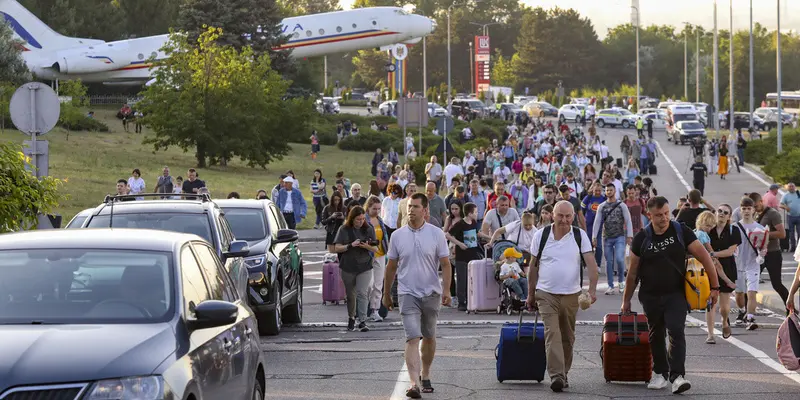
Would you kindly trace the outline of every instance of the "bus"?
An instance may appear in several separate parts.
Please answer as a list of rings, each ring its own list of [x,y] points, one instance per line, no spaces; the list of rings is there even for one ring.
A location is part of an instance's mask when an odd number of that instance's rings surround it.
[[[792,114],[798,115],[800,112],[800,91],[781,91],[781,99],[782,107],[783,111]],[[777,107],[777,93],[768,93],[766,97],[766,102],[768,107]]]

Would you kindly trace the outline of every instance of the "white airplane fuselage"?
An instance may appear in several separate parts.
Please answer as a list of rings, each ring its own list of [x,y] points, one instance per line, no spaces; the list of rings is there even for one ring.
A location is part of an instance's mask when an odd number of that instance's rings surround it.
[[[160,60],[169,56],[160,50],[168,40],[168,34],[110,42],[97,40],[65,37],[53,31],[14,0],[0,0],[0,15],[9,22],[17,37],[24,42],[22,55],[28,66],[40,79],[53,80],[80,79],[84,82],[99,82],[113,84],[140,84],[152,79],[150,57]],[[282,30],[290,38],[280,49],[291,49],[293,58],[304,58],[374,48],[385,48],[400,43],[415,43],[435,30],[435,22],[423,16],[408,13],[398,7],[374,7],[288,18],[282,21]]]

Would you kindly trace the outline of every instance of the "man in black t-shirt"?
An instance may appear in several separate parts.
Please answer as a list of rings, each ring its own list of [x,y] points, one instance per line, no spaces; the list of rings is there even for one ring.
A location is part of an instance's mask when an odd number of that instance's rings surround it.
[[[205,182],[197,178],[197,173],[194,168],[190,168],[188,171],[187,179],[183,182],[182,187],[182,193],[198,193],[200,188],[206,187]]]
[[[699,191],[702,196],[704,194],[704,190],[705,178],[708,174],[708,170],[707,166],[703,163],[703,159],[700,155],[695,158],[695,163],[691,165],[690,169],[693,171],[693,187]]]
[[[458,300],[458,309],[461,311],[467,311],[467,266],[470,261],[483,259],[483,254],[481,254],[479,237],[485,235],[480,231],[480,227],[477,223],[477,206],[472,203],[468,203],[463,206],[464,218],[451,227],[445,235],[448,240],[455,245],[456,285],[456,296]]]
[[[677,214],[676,220],[685,224],[693,231],[696,227],[696,219],[702,212],[714,209],[710,205],[703,200],[700,190],[694,189],[689,192],[687,198],[690,205],[688,208],[684,208]],[[705,204],[707,208],[700,208],[701,204]]]
[[[651,219],[651,226],[635,235],[631,247],[630,262],[621,310],[623,314],[631,313],[631,301],[638,282],[641,281],[639,299],[649,323],[651,349],[654,363],[653,376],[648,385],[648,389],[664,389],[672,382],[672,393],[677,394],[690,389],[692,384],[684,378],[686,349],[685,326],[688,305],[685,297],[684,278],[686,272],[685,259],[688,252],[702,263],[711,285],[711,304],[712,310],[719,295],[719,286],[717,274],[711,257],[690,229],[685,225],[671,220],[669,203],[665,197],[659,196],[650,199],[647,204]],[[665,334],[669,335],[671,346],[667,352]]]

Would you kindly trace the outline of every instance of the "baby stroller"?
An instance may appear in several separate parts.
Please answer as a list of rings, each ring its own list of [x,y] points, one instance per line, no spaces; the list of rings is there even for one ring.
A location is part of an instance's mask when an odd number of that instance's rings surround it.
[[[522,301],[511,288],[505,286],[500,278],[501,267],[504,261],[503,252],[509,248],[515,248],[523,254],[523,258],[519,263],[523,269],[530,260],[530,253],[521,249],[513,242],[509,240],[502,240],[495,243],[492,248],[492,260],[495,266],[495,279],[499,284],[501,292],[501,303],[498,307],[497,311],[498,315],[504,312],[511,316],[515,311],[520,312],[525,308],[525,302]]]

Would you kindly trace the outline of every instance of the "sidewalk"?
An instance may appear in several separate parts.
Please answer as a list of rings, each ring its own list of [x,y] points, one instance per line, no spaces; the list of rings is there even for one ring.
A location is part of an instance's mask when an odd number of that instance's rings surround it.
[[[303,243],[314,242],[325,242],[326,231],[322,229],[307,229],[303,230],[298,230],[299,242]]]

